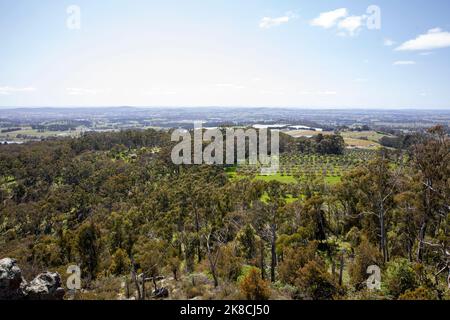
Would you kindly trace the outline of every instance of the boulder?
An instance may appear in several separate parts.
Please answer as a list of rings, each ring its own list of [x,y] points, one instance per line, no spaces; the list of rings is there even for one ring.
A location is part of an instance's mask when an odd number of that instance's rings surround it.
[[[62,300],[65,294],[65,290],[61,287],[61,276],[57,273],[46,272],[39,274],[36,278],[31,281],[25,289],[25,292],[28,300]]]
[[[17,265],[16,260],[10,258],[0,259],[0,300],[22,300],[26,299],[33,300],[62,300],[64,296],[65,292],[61,285],[61,276],[57,273],[45,272],[40,274],[28,284],[23,277],[20,269]]]
[[[16,260],[8,258],[0,259],[0,300],[18,300],[24,298],[23,286],[27,283],[22,277],[20,268],[17,265]]]

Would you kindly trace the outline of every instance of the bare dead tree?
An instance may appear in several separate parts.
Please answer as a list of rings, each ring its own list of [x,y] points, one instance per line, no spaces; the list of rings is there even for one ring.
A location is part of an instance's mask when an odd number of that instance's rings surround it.
[[[213,232],[211,229],[204,235],[206,245],[208,261],[209,262],[210,270],[214,280],[214,286],[216,287],[218,286],[217,265],[221,252],[220,248],[224,241],[224,237],[220,231]]]

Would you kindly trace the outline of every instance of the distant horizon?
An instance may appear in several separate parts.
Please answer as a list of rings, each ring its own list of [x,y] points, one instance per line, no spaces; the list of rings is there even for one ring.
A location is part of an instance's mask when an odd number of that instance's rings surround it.
[[[139,109],[184,109],[196,109],[194,108],[203,109],[213,108],[236,109],[270,109],[315,110],[324,110],[369,111],[450,111],[450,107],[437,108],[427,107],[420,108],[418,107],[345,107],[339,106],[335,107],[327,106],[320,107],[296,106],[234,106],[225,105],[227,106],[217,105],[204,106],[200,105],[199,106],[191,105],[156,106],[144,106],[122,105],[101,105],[97,106],[93,105],[92,106],[84,105],[86,106],[79,105],[81,106],[0,106],[0,111],[4,110],[39,109],[86,109],[90,108],[97,109],[118,109],[122,108]]]

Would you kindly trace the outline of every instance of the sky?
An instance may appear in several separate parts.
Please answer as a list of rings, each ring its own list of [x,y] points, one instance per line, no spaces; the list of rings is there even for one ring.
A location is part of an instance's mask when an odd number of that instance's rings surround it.
[[[450,109],[450,2],[439,0],[355,0],[351,1],[325,0],[308,1],[298,0],[163,0],[79,0],[65,1],[43,0],[0,0],[0,107],[63,106],[230,106],[336,108],[397,108]]]

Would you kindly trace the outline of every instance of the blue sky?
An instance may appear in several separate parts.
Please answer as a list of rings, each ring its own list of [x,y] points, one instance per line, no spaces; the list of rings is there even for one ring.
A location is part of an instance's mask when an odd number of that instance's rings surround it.
[[[0,0],[0,106],[248,106],[360,108],[450,108],[450,2],[439,0],[310,1],[216,0],[167,0],[163,1],[139,0],[81,0],[65,1],[43,0]],[[380,9],[381,23],[379,29],[368,29],[367,24],[375,17],[366,10],[372,4]],[[66,12],[70,5],[76,5],[80,10],[79,21],[76,11]]]

